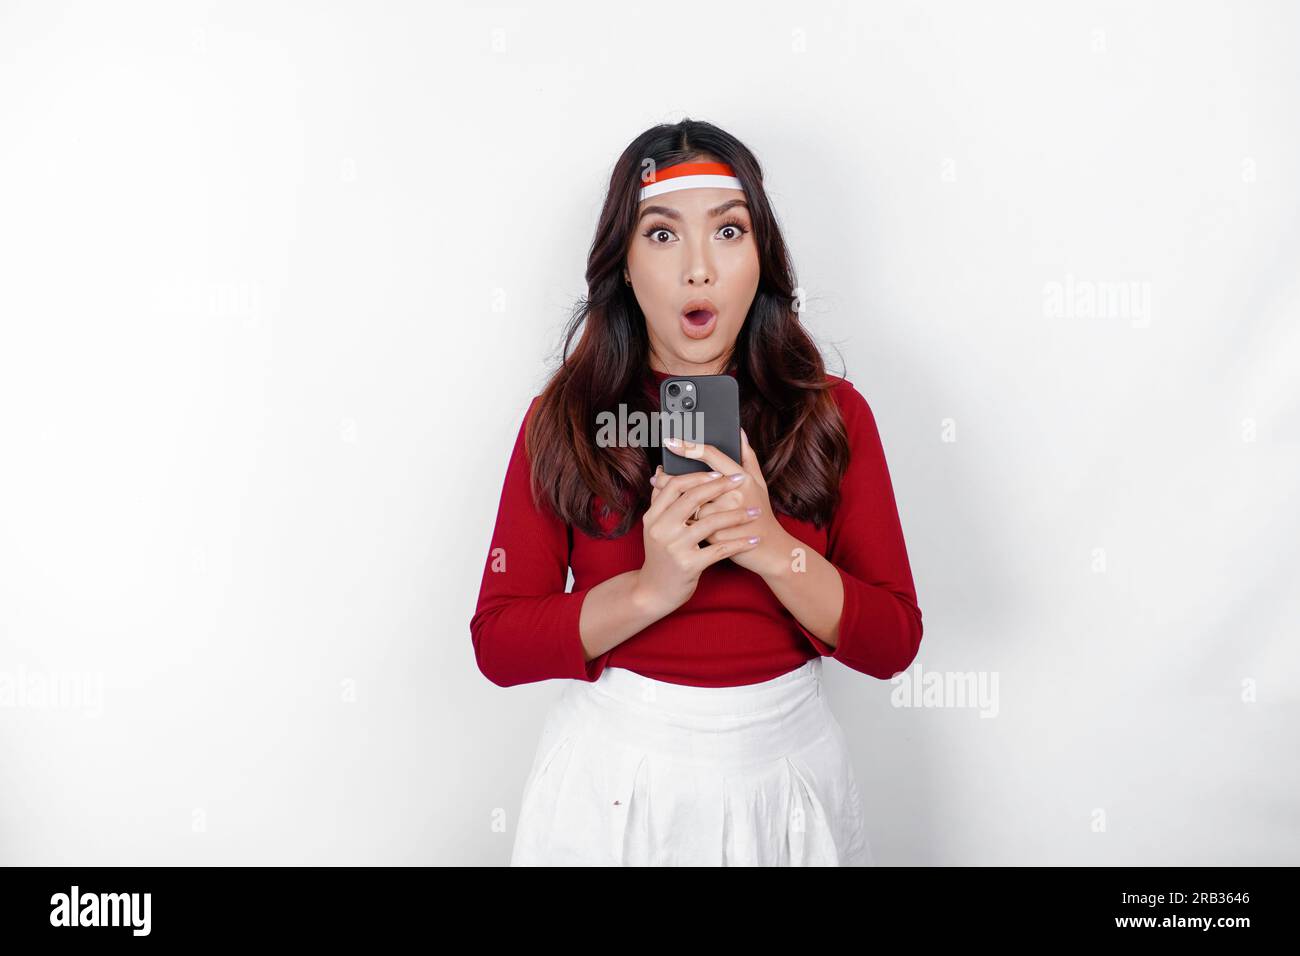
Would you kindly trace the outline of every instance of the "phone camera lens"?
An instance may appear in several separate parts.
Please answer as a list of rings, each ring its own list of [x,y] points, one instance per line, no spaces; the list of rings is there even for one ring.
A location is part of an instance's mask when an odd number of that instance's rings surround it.
[[[675,397],[679,395],[681,391],[681,387],[678,383],[674,382],[669,384],[667,391],[669,395]]]
[[[696,401],[690,396],[685,396],[682,401],[682,407],[688,410],[694,407]]]

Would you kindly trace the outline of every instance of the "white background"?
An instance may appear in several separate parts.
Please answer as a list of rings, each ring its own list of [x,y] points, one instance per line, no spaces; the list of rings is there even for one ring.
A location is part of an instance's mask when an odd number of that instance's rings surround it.
[[[10,683],[0,714],[0,862],[26,864],[319,863],[505,863],[513,819],[542,716],[560,681],[499,689],[476,670],[469,629],[507,457],[524,410],[554,365],[614,158],[646,126],[692,116],[727,128],[757,152],[810,306],[804,317],[828,358],[871,402],[885,444],[924,617],[921,673],[997,675],[998,709],[894,707],[889,684],[827,662],[831,701],[851,741],[876,859],[883,864],[1300,864],[1297,488],[1300,484],[1299,13],[1289,3],[1077,3],[1048,13],[1038,4],[661,3],[654,6],[261,3],[0,4],[0,672]],[[1151,298],[1145,315],[1054,313],[1046,289],[1132,283]],[[84,678],[103,681],[100,698],[38,700],[28,688]]]

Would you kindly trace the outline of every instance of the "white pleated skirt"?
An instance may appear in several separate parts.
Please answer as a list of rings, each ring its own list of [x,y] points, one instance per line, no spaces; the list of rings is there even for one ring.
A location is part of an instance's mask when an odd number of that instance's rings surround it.
[[[865,834],[862,807],[842,728],[827,705],[822,678],[822,658],[816,657],[788,673],[758,684],[716,688],[688,686],[655,680],[623,668],[607,667],[596,681],[570,681],[547,715],[523,795],[510,865],[514,866],[738,866],[875,865]]]

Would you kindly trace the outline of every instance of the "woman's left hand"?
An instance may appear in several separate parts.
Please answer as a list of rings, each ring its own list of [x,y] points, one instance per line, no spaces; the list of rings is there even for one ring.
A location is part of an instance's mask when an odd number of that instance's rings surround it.
[[[675,439],[663,439],[672,452],[683,457],[700,459],[722,475],[732,475],[742,471],[749,476],[739,487],[702,506],[695,516],[697,520],[715,512],[740,508],[758,508],[752,521],[720,530],[705,540],[710,544],[737,538],[760,537],[759,543],[753,548],[730,556],[732,563],[762,575],[773,573],[791,560],[791,551],[796,546],[773,512],[761,468],[742,428],[742,461],[737,463],[714,445],[681,441],[676,447],[672,443]],[[661,465],[655,475],[663,473]]]

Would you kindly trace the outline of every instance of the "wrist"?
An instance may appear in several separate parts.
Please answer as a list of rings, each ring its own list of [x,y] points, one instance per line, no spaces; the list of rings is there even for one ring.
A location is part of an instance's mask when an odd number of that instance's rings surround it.
[[[771,585],[787,579],[793,572],[795,562],[800,556],[796,550],[807,547],[782,528],[780,539],[772,543],[770,550],[771,557],[759,571],[760,576]]]
[[[647,626],[671,612],[674,608],[665,606],[665,602],[648,588],[641,569],[631,571],[632,582],[628,595],[629,602],[633,607],[638,618]]]

